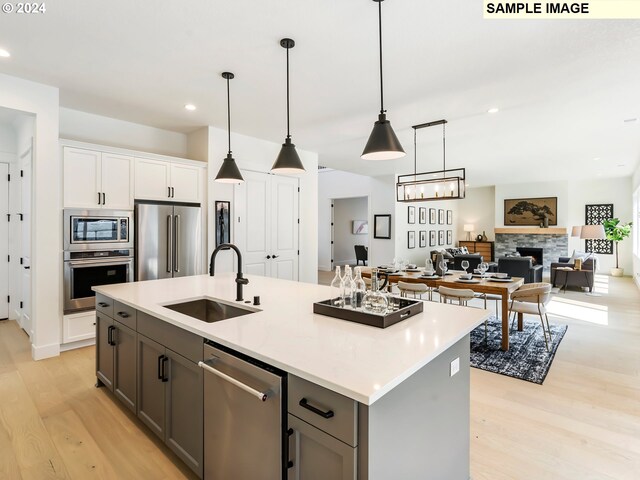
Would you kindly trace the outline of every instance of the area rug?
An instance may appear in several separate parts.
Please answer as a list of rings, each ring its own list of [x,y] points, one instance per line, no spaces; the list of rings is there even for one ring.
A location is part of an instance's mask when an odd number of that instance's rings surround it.
[[[470,363],[473,367],[539,384],[543,383],[552,363],[557,349],[568,327],[567,325],[560,325],[550,322],[552,337],[549,353],[546,349],[541,323],[533,318],[526,318],[522,331],[518,331],[516,322],[510,332],[510,347],[508,352],[501,351],[501,321],[492,316],[489,320],[488,325],[486,343],[484,337],[484,324],[471,331],[471,350]]]

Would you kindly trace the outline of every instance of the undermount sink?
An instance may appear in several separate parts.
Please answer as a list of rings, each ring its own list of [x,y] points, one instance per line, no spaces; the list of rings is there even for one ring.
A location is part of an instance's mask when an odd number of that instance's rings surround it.
[[[189,301],[166,305],[164,307],[189,316],[204,322],[210,323],[246,315],[258,312],[261,310],[238,306],[211,299],[204,298]]]

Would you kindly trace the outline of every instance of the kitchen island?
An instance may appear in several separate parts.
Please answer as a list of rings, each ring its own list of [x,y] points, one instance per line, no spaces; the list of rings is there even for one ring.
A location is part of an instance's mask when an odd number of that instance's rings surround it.
[[[484,310],[426,302],[423,312],[384,330],[312,313],[312,303],[330,297],[329,287],[248,275],[249,283],[245,288],[245,300],[260,296],[259,306],[234,301],[236,289],[232,273],[214,276],[197,276],[96,287],[97,297],[98,384],[112,384],[112,390],[147,426],[153,430],[200,476],[206,471],[208,442],[184,446],[160,427],[144,404],[145,387],[155,388],[150,382],[166,383],[167,395],[164,407],[181,404],[179,386],[165,378],[165,358],[173,366],[166,371],[184,371],[180,377],[196,386],[203,376],[198,364],[206,360],[202,344],[208,341],[281,370],[289,380],[283,383],[284,412],[282,424],[289,437],[283,448],[283,463],[290,478],[320,478],[385,480],[389,478],[466,480],[469,476],[469,333],[490,315]],[[218,299],[230,305],[252,309],[253,313],[208,324],[166,306],[205,298]],[[193,392],[180,413],[193,415],[182,437],[189,439],[203,435],[197,427],[204,421],[198,406],[206,403]],[[134,374],[122,373],[123,381],[116,381],[125,361],[118,362],[117,344],[128,335],[136,339],[126,361],[138,364]],[[145,355],[151,345],[157,354],[158,378],[142,378],[142,366],[154,355]],[[108,363],[113,357],[112,379],[101,370],[100,363]],[[117,385],[129,383],[128,395]],[[112,345],[116,353],[101,355]]]

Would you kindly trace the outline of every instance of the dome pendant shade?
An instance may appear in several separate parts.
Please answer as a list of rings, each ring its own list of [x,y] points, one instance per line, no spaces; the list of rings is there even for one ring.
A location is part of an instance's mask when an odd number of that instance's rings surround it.
[[[240,183],[244,182],[244,180],[233,157],[231,153],[228,153],[221,166],[215,179],[216,182],[225,183]]]
[[[305,172],[305,169],[296,150],[295,145],[291,143],[291,139],[287,137],[271,170],[272,173],[289,175],[296,174],[300,174]]]
[[[406,154],[395,133],[390,123],[386,118],[386,114],[380,114],[378,121],[376,121],[367,143],[361,156],[365,160],[390,160],[404,157]]]

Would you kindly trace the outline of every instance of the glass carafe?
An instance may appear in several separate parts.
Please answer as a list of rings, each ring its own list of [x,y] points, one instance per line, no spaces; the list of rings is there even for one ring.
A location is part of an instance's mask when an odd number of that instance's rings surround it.
[[[336,266],[335,275],[331,283],[331,301],[333,306],[344,307],[344,283],[340,271],[340,266]]]
[[[355,277],[352,290],[351,307],[355,309],[362,307],[364,297],[366,294],[366,285],[361,275],[361,268],[356,266],[355,271]]]
[[[351,268],[348,264],[345,267],[345,273],[343,279],[343,292],[344,306],[347,307],[351,302],[352,293],[353,289],[353,280]]]
[[[364,310],[370,313],[381,314],[385,314],[388,307],[388,301],[386,295],[378,290],[378,286],[377,269],[372,269],[371,276],[371,291],[367,292],[363,300],[363,306]]]

